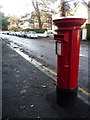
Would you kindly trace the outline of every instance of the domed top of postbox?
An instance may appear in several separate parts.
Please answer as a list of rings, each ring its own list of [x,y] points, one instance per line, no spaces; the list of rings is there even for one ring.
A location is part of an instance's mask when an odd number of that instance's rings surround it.
[[[58,28],[63,28],[68,27],[72,28],[70,27],[74,28],[72,27],[78,27],[76,26],[81,27],[81,25],[83,25],[86,20],[85,18],[72,18],[64,17],[64,18],[53,20],[53,21]]]

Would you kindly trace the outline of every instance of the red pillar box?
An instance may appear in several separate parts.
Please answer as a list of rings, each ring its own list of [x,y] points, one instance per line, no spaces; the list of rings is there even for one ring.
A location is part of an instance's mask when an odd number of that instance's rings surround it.
[[[86,20],[87,19],[79,18],[69,18],[65,17],[67,18],[56,19],[58,20],[53,20],[53,21],[58,28],[57,30],[57,34],[54,35],[54,39],[56,40],[56,45],[57,63],[57,90],[56,88],[57,96],[57,103],[64,107],[68,107],[72,106],[75,102],[77,97],[78,81],[78,74],[79,58],[80,40],[81,32],[81,28],[80,28]]]

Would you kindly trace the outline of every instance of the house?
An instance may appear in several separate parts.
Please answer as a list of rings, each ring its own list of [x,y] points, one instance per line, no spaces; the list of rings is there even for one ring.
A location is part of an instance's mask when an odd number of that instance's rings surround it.
[[[36,16],[34,10],[31,14],[27,14],[23,16],[21,16],[19,26],[20,24],[20,27],[24,29],[27,28],[31,28],[31,29],[35,28],[39,28],[38,17]],[[49,29],[52,29],[52,15],[48,13],[45,14],[44,12],[42,16],[41,14],[42,28],[45,29],[43,28],[47,29],[45,28]]]
[[[66,16],[74,16],[72,17],[76,16],[74,17],[86,18],[87,19],[86,23],[88,23],[88,11],[87,6],[83,5],[85,4],[79,3],[78,3],[76,7],[75,6],[72,10],[68,11],[70,12],[66,11]],[[52,17],[53,21],[54,19],[58,19],[62,17],[60,15],[60,11],[57,7],[57,11],[53,13]],[[89,17],[90,19],[90,15],[89,13]]]

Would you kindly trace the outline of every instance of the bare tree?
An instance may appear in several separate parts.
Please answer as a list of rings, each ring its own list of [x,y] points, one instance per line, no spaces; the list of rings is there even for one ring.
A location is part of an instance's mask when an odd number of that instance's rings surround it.
[[[66,2],[61,0],[60,3],[60,10],[61,16],[66,16]]]
[[[71,10],[72,10],[78,5],[79,1],[77,0],[60,0],[60,6],[59,4],[60,12],[60,16],[67,16],[67,14],[72,16],[74,14],[71,14]],[[73,4],[73,7],[71,7],[71,4]]]
[[[15,25],[19,27],[19,24],[20,20],[17,16],[13,15],[9,17],[8,21],[9,21],[11,26]]]
[[[39,28],[43,28],[42,27],[43,24],[41,19],[42,15],[41,16],[42,9],[45,13],[46,11],[46,15],[49,11],[49,7],[48,7],[50,4],[55,2],[56,1],[58,0],[32,0],[32,4],[35,10],[37,18],[38,18]]]
[[[82,0],[82,3],[88,7],[89,9],[90,7],[90,0],[88,2],[88,3],[84,0]]]
[[[32,0],[32,2],[34,9],[35,9],[37,18],[38,18],[39,28],[42,28],[41,17],[39,6],[39,4],[37,0]]]
[[[88,2],[88,3],[84,0],[60,0],[60,6],[59,4],[60,12],[60,16],[67,16],[67,12],[69,15],[74,15],[72,14],[71,14],[71,10],[72,10],[76,7],[77,7],[78,4],[81,3],[88,7],[89,9],[90,7],[90,0]],[[73,3],[73,8],[71,8],[71,3]]]

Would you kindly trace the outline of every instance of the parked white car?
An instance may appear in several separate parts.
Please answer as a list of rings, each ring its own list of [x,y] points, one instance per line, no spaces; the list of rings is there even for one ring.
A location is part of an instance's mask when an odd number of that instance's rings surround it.
[[[21,37],[27,37],[27,33],[29,32],[21,32]]]
[[[30,38],[36,38],[37,40],[38,36],[37,33],[34,31],[30,31],[27,33],[27,37]]]
[[[47,31],[43,32],[45,33],[37,33],[38,37],[44,38],[49,37]]]
[[[16,32],[16,36],[20,36],[20,32]]]
[[[16,35],[16,32],[15,31],[11,31],[10,30],[9,35]]]
[[[50,34],[56,34],[58,33],[53,30],[47,30],[47,33]]]

